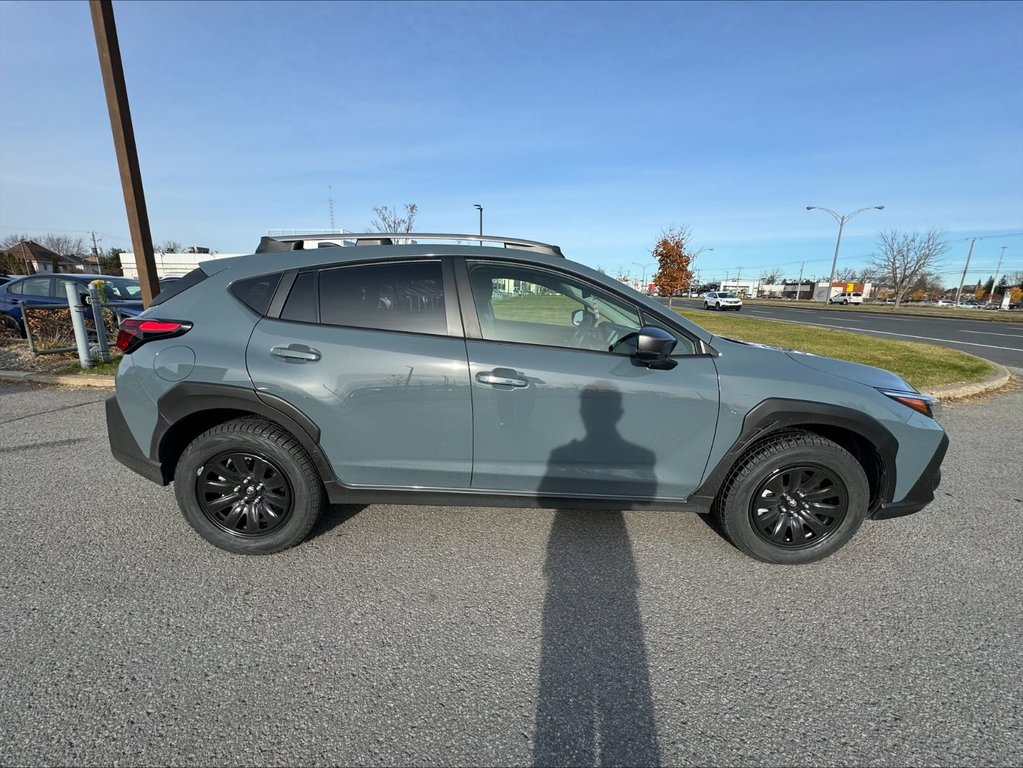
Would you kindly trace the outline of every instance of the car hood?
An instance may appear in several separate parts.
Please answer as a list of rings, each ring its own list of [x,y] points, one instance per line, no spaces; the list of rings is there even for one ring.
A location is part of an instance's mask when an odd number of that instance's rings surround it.
[[[898,375],[888,370],[828,357],[767,345],[733,339],[727,340],[745,345],[774,351],[783,354],[796,363],[821,372],[837,376],[874,388],[913,392],[918,391]]]

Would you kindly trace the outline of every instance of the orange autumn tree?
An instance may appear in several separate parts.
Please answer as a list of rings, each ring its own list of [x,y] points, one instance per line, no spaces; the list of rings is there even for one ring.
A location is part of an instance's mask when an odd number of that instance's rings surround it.
[[[688,292],[694,275],[691,270],[693,255],[688,248],[688,242],[692,236],[686,227],[670,227],[662,232],[652,251],[652,257],[658,261],[659,267],[653,281],[660,294],[669,296],[669,308],[671,308],[674,294]]]

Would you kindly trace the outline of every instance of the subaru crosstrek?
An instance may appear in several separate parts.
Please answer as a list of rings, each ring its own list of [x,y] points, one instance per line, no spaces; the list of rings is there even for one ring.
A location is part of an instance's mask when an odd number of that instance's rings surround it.
[[[110,442],[115,458],[159,485],[172,482],[186,521],[206,540],[229,552],[275,553],[303,541],[327,503],[408,503],[560,508],[686,510],[713,515],[736,548],[771,563],[803,563],[821,559],[845,545],[866,518],[889,518],[916,512],[932,500],[948,441],[932,410],[935,403],[892,372],[715,336],[614,279],[564,258],[556,246],[516,239],[445,235],[334,235],[265,238],[254,255],[205,262],[160,294],[143,314],[123,322],[117,344],[125,352],[106,411]]]

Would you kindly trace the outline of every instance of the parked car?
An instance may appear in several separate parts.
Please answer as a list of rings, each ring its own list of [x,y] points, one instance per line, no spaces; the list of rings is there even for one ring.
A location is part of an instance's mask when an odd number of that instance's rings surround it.
[[[897,375],[877,368],[715,336],[637,291],[586,266],[566,260],[556,245],[509,239],[500,248],[441,242],[441,236],[396,234],[415,243],[392,245],[387,235],[345,235],[361,247],[315,247],[329,237],[264,238],[256,254],[206,262],[155,298],[149,310],[124,322],[117,343],[124,355],[106,412],[111,451],[119,461],[157,484],[173,484],[185,520],[207,541],[230,552],[261,554],[283,550],[303,541],[327,503],[398,503],[599,509],[687,510],[713,515],[736,548],[771,563],[807,563],[842,548],[866,518],[890,518],[917,512],[933,499],[948,441],[932,410],[935,403]],[[518,295],[494,299],[495,286],[517,285]]]
[[[844,291],[829,298],[827,302],[829,304],[840,304],[844,305],[855,304],[863,304],[863,296],[861,292],[846,292]]]
[[[73,273],[39,273],[32,275],[18,277],[0,286],[0,323],[24,336],[25,332],[21,307],[60,304],[67,304],[66,284],[73,283],[79,288],[83,301],[87,300],[89,283],[98,279],[104,280],[106,299],[124,316],[135,316],[143,310],[140,285],[137,280],[121,277],[110,277],[93,274]],[[91,308],[85,315],[91,318]]]
[[[742,307],[742,300],[735,293],[726,291],[709,291],[704,298],[704,309],[729,310],[740,311]]]

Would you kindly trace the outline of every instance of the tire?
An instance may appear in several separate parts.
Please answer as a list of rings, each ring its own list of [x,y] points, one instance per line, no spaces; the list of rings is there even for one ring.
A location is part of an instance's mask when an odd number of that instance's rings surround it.
[[[321,480],[309,455],[292,435],[273,423],[246,417],[219,425],[198,436],[183,452],[175,470],[175,494],[184,517],[197,533],[208,542],[226,551],[243,554],[271,554],[294,546],[306,537],[325,506],[325,497]]]
[[[0,315],[0,326],[11,332],[16,334],[20,337],[24,337],[24,334],[20,325],[15,318],[5,314]]]
[[[844,306],[849,304],[849,301],[847,299],[842,302],[842,303]]]
[[[709,310],[710,309],[710,305],[706,302],[704,302],[704,308],[705,310]]]
[[[851,539],[866,517],[869,500],[869,485],[863,468],[853,456],[834,442],[809,432],[791,432],[770,437],[752,448],[740,461],[726,481],[715,508],[715,513],[724,533],[737,548],[754,558],[773,564],[801,564],[817,561],[837,551]],[[816,513],[811,506],[815,503],[820,507]]]

